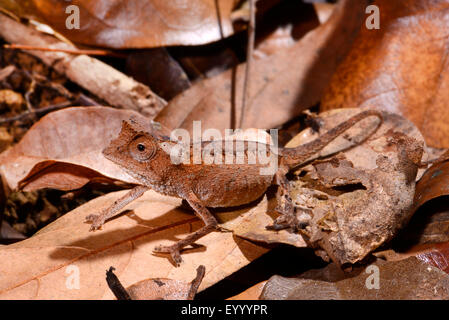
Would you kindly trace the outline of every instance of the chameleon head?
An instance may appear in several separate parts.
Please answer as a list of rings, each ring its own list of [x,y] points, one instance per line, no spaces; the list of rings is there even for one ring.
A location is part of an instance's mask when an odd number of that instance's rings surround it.
[[[159,149],[157,139],[147,132],[135,130],[132,125],[126,121],[123,121],[121,130],[119,136],[110,142],[109,146],[103,150],[103,155],[108,159],[114,162],[124,168],[131,171],[138,172],[142,169],[147,167],[146,164],[155,157]]]

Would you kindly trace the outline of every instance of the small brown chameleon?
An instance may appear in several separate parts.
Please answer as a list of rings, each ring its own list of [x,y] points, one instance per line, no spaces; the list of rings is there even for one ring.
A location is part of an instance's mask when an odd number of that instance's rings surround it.
[[[145,191],[152,189],[162,194],[186,199],[197,215],[206,225],[171,246],[157,246],[154,251],[160,253],[169,253],[177,266],[182,262],[180,250],[211,232],[219,229],[217,221],[206,207],[231,207],[247,204],[260,198],[273,183],[278,185],[278,201],[285,199],[283,207],[279,206],[278,211],[283,214],[267,229],[278,230],[294,226],[297,222],[292,202],[289,196],[289,183],[285,175],[292,169],[303,165],[313,156],[345,131],[363,119],[372,116],[377,116],[382,124],[382,116],[380,112],[373,110],[366,110],[352,117],[328,131],[315,140],[295,148],[279,148],[276,154],[267,148],[267,154],[272,157],[277,157],[278,163],[277,171],[269,175],[260,175],[260,169],[269,165],[258,162],[254,164],[248,163],[248,147],[247,143],[243,152],[245,160],[242,164],[208,164],[204,163],[194,164],[191,160],[188,165],[182,162],[174,164],[171,157],[172,148],[180,144],[156,136],[141,126],[134,122],[123,121],[120,134],[103,152],[105,157],[119,165],[132,176],[143,184],[134,188],[99,215],[90,215],[85,219],[92,223],[90,231],[98,229],[104,224],[106,220],[118,214],[123,207],[142,195]],[[224,143],[224,141],[201,142],[204,148],[211,143]],[[194,148],[192,143],[188,148]]]

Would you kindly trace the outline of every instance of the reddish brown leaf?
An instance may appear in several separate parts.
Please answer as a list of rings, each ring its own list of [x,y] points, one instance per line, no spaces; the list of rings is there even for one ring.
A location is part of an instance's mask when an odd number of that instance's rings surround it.
[[[32,127],[18,144],[0,155],[0,171],[10,188],[14,189],[19,186],[29,191],[45,187],[67,190],[80,188],[94,178],[103,179],[107,178],[120,180],[126,182],[135,183],[135,181],[114,164],[103,157],[101,152],[118,133],[123,120],[128,120],[132,117],[149,125],[149,120],[130,110],[120,110],[104,107],[74,107],[51,113],[43,118]]]
[[[417,184],[416,188],[415,201],[414,205],[416,209],[418,208],[428,201],[444,195],[449,195],[449,160],[441,163],[437,163],[429,168],[425,173]]]
[[[215,41],[232,33],[230,14],[235,4],[235,0],[192,0],[188,2],[181,1],[151,0],[75,0],[68,3],[64,1],[54,0],[15,0],[11,1],[1,0],[0,6],[12,11],[22,16],[31,17],[46,23],[71,40],[75,42],[91,45],[118,48],[133,48],[154,47],[174,45],[196,45]],[[80,13],[80,29],[68,29],[65,24],[70,14],[65,14],[68,5],[75,5],[79,7]]]
[[[363,24],[359,35],[347,57],[337,70],[322,100],[322,110],[347,107],[351,108],[368,106],[399,113],[411,120],[423,133],[429,146],[434,147],[449,147],[449,110],[446,106],[449,102],[449,82],[447,57],[449,45],[447,34],[447,18],[449,11],[449,2],[445,0],[412,0],[400,1],[378,0],[373,3],[378,6],[380,11],[380,29],[368,30]]]
[[[242,127],[271,128],[284,123],[319,101],[322,93],[337,65],[347,52],[363,19],[367,1],[351,0],[343,0],[336,8],[333,15],[327,22],[304,36],[294,47],[271,56],[266,59],[255,60],[251,69],[251,80],[249,86],[250,99],[248,100],[245,121]],[[222,129],[235,127],[239,120],[245,65],[240,65],[235,73],[231,70],[223,73],[213,78],[201,81],[172,100],[160,113],[155,120],[164,124],[170,129],[179,128],[191,129],[194,120],[201,120],[203,129],[211,128]]]

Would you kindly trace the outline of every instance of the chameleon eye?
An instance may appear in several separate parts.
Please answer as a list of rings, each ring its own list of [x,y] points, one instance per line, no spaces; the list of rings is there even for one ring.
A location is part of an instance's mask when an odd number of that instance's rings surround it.
[[[130,143],[129,147],[129,151],[131,155],[135,160],[140,161],[140,162],[149,160],[154,157],[155,154],[157,149],[155,143],[149,138],[145,136],[140,136]]]

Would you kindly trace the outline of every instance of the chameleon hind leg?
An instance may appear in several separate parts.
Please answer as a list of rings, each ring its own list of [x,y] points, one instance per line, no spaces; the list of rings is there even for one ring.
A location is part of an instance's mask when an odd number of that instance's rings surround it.
[[[161,245],[154,248],[154,252],[161,253],[168,253],[177,267],[181,264],[182,258],[180,252],[183,248],[194,243],[196,241],[208,234],[218,229],[218,225],[217,221],[210,211],[202,204],[195,194],[189,193],[186,199],[187,201],[194,210],[196,216],[200,218],[204,223],[205,225],[201,228],[183,239],[170,246],[163,246]]]

